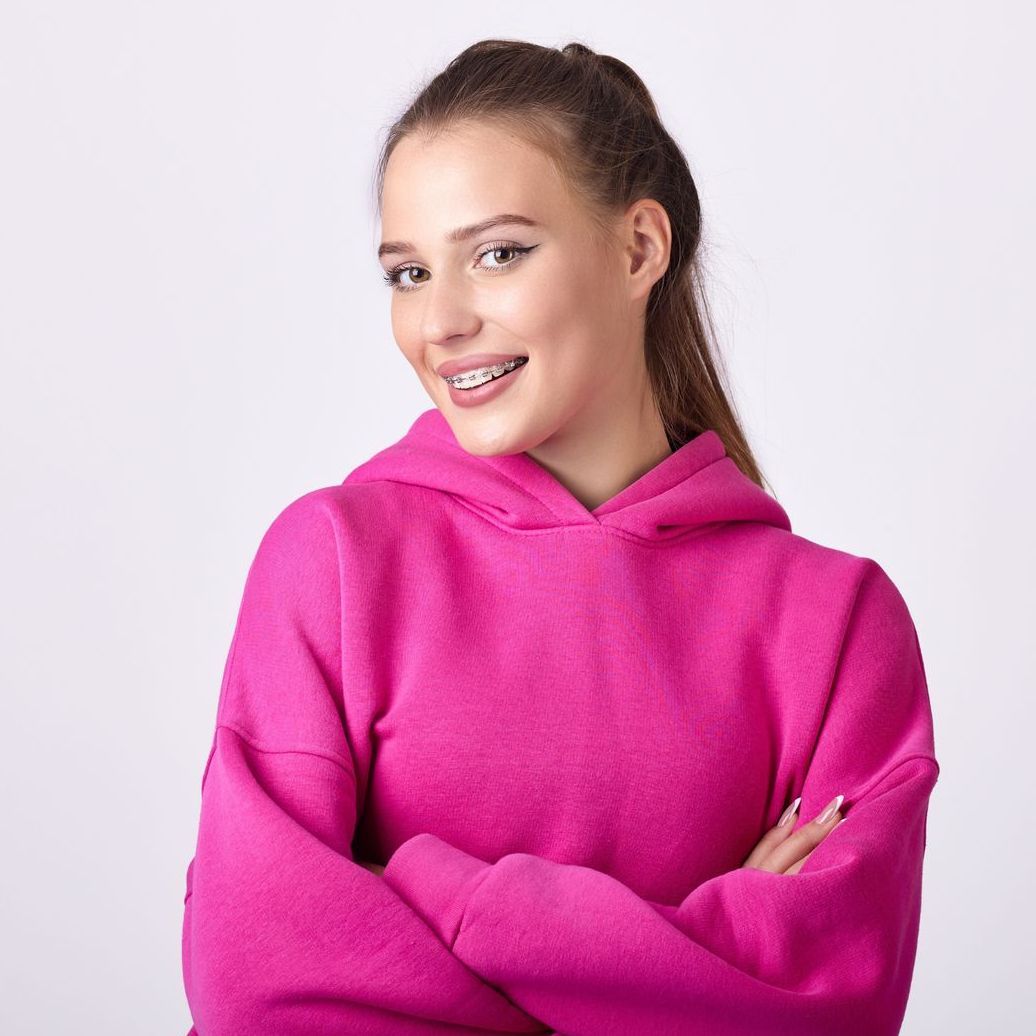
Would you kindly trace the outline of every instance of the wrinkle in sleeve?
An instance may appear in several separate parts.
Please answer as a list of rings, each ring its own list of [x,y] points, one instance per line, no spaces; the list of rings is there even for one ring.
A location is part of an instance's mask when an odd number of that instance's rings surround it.
[[[358,814],[356,769],[343,719],[339,559],[333,525],[318,491],[286,507],[265,534],[249,570],[221,686],[214,737],[202,779],[200,819],[195,853],[187,868],[182,933],[183,980],[196,1035],[217,1036],[276,1033],[280,1036],[317,1036],[321,1034],[540,1033],[548,1031],[463,966],[384,880],[353,860],[351,846]]]
[[[529,1013],[568,1036],[638,1033],[647,1036],[811,1036],[882,1036],[900,1031],[910,987],[918,937],[928,801],[938,777],[930,702],[916,631],[902,596],[878,564],[867,558],[847,624],[826,708],[802,787],[798,826],[811,821],[839,793],[844,819],[818,846],[796,875],[741,868],[705,880],[673,908],[651,903],[608,874],[523,853],[507,854],[495,863],[479,860],[426,831],[401,844],[383,874],[460,960]]]

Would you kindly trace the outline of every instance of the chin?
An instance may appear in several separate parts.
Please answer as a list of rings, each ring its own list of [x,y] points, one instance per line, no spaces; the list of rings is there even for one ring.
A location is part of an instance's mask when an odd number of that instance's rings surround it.
[[[528,448],[526,430],[523,423],[511,421],[505,415],[475,414],[458,414],[448,401],[442,410],[458,442],[467,453],[478,456],[491,456],[518,453]]]

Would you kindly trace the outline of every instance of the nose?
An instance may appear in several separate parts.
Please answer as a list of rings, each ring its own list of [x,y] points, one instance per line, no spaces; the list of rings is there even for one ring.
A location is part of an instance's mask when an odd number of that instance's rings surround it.
[[[423,289],[424,308],[421,317],[421,328],[423,340],[432,345],[445,344],[455,339],[466,338],[476,334],[482,323],[462,283],[452,283],[445,277],[436,278]]]

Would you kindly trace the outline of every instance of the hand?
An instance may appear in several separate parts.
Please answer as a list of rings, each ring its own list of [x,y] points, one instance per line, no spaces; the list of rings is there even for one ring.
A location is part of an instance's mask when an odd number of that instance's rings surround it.
[[[771,872],[792,875],[797,873],[816,847],[844,818],[839,810],[834,810],[821,825],[814,819],[793,832],[795,815],[791,815],[783,827],[775,826],[766,833],[746,860],[742,866]],[[818,815],[823,816],[833,802]]]
[[[381,875],[386,867],[373,862],[356,859],[354,862],[377,875]]]

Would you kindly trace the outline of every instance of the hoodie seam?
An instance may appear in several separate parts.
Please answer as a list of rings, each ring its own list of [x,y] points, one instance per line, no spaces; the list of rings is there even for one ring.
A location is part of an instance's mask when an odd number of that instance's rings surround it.
[[[478,517],[509,534],[535,536],[555,534],[589,534],[608,535],[652,549],[663,549],[690,539],[715,526],[735,524],[764,524],[755,519],[717,519],[688,527],[686,531],[680,535],[658,539],[639,536],[626,530],[599,522],[575,522],[555,527],[523,529],[508,525],[491,517],[474,507],[461,497],[446,491],[439,491]]]
[[[567,523],[568,519],[553,508],[550,504],[537,494],[531,493],[528,487],[498,468],[493,467],[493,471],[521,492],[532,496],[555,518],[559,521]],[[590,524],[599,525],[600,521],[587,510],[585,516],[580,517],[584,520],[577,524]]]
[[[298,745],[287,747],[275,746],[258,738],[243,727],[231,721],[222,721],[216,730],[228,730],[246,743],[255,750],[263,754],[305,756],[317,758],[334,765],[350,777],[354,777],[354,771],[349,762],[336,753],[316,746]]]
[[[941,768],[939,762],[930,752],[919,750],[911,752],[895,761],[885,770],[874,775],[856,794],[849,804],[846,815],[853,805],[868,796],[872,790],[888,780],[890,776],[897,773],[902,767],[919,760],[931,763],[937,778],[940,774]]]
[[[711,467],[729,457],[724,453],[708,461],[692,471],[681,476],[678,480],[667,487],[662,489],[651,490],[649,499],[654,500],[667,494],[688,481],[696,478]],[[606,503],[611,503],[642,479],[648,477],[654,469],[650,469],[639,478],[617,493]],[[619,513],[627,507],[636,505],[623,504],[615,511],[606,512],[605,517],[615,513]]]
[[[609,524],[596,520],[566,521],[552,511],[562,524],[546,527],[519,528],[495,518],[469,503],[464,497],[450,491],[385,477],[379,477],[356,482],[363,485],[394,484],[446,497],[484,521],[508,534],[526,536],[534,536],[564,533],[589,533],[606,534],[651,549],[664,549],[681,544],[702,533],[718,526],[743,525],[764,526],[789,535],[795,535],[791,530],[756,518],[718,518],[688,526],[685,532],[675,536],[660,538],[643,537]]]

